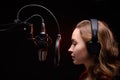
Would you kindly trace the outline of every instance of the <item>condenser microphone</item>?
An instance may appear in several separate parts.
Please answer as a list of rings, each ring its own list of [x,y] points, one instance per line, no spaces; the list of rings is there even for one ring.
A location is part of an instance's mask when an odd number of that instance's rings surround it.
[[[48,51],[48,34],[46,33],[45,24],[46,23],[42,22],[41,31],[42,32],[38,33],[40,34],[35,37],[35,42],[38,47],[38,57],[39,61],[46,61],[46,59]]]
[[[33,15],[24,21],[25,23],[32,18],[36,16],[40,17],[42,20],[42,25],[41,30],[39,34],[40,35],[38,35],[34,37],[33,32],[34,31],[33,28],[33,24],[30,23],[30,28],[31,26],[30,30],[31,28],[30,35],[30,40],[32,35],[32,39],[36,45],[37,45],[39,50],[38,51],[38,56],[40,61],[45,61],[48,53],[48,48],[49,46],[52,42],[52,40],[50,36],[49,37],[47,33],[46,35],[46,31],[44,21],[42,17],[42,16],[39,15],[39,14],[35,14]],[[57,24],[58,32],[56,41],[55,46],[54,60],[54,64],[57,65],[59,65],[60,59],[60,44],[61,40],[60,27],[57,19],[53,13],[48,9],[45,7],[41,5],[35,4],[28,4],[30,5],[26,5],[19,9],[19,11],[17,13],[17,20],[14,22],[19,22],[20,18],[20,12],[22,12],[22,10],[28,7],[38,7],[44,9],[49,13],[50,13],[51,17],[52,16],[56,23]]]

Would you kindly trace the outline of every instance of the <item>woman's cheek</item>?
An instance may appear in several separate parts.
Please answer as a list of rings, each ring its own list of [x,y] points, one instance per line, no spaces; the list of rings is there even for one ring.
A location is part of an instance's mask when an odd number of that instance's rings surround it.
[[[83,64],[84,62],[85,61],[86,61],[88,55],[85,47],[83,46],[84,47],[78,46],[77,45],[74,52],[75,60],[74,58],[74,63],[79,64]]]

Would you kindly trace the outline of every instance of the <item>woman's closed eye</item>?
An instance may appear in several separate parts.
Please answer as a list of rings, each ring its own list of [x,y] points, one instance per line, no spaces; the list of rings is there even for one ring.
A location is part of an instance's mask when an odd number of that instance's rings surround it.
[[[76,41],[72,41],[72,45],[76,46],[77,44],[77,42]]]

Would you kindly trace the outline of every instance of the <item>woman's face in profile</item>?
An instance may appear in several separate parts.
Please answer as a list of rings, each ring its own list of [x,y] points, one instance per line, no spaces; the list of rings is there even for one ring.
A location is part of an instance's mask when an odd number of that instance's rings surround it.
[[[72,60],[73,58],[73,63],[76,64],[84,64],[86,61],[88,57],[88,55],[86,45],[84,41],[81,36],[79,28],[77,28],[73,31],[71,39],[72,43],[69,49],[68,50],[71,54]]]

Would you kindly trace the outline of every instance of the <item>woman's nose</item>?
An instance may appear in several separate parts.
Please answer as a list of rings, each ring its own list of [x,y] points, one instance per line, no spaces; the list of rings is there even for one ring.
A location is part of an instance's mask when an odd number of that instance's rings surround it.
[[[72,53],[73,51],[71,46],[68,50],[68,52]]]

